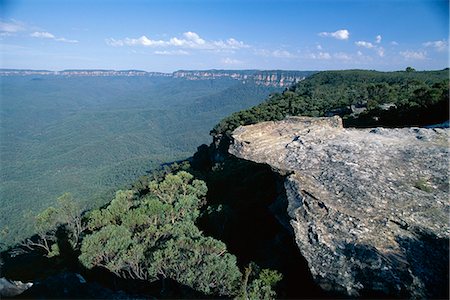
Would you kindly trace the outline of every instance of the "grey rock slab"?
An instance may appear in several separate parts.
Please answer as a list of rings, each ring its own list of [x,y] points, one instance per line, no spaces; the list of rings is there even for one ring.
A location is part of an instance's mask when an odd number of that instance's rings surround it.
[[[33,283],[24,283],[21,281],[15,281],[9,280],[3,277],[1,278],[0,279],[0,297],[13,297],[21,294],[26,290],[33,286]]]
[[[448,194],[449,140],[448,129],[403,128],[393,129],[382,128],[362,129],[343,128],[340,117],[323,118],[289,117],[283,121],[265,122],[237,128],[233,133],[233,142],[229,149],[230,153],[240,158],[269,165],[275,170],[279,170],[292,175],[286,176],[285,185],[288,202],[288,211],[298,247],[308,262],[311,273],[322,288],[342,292],[351,296],[359,296],[372,292],[401,297],[439,297],[448,292],[448,242],[450,233],[449,218],[450,207]]]

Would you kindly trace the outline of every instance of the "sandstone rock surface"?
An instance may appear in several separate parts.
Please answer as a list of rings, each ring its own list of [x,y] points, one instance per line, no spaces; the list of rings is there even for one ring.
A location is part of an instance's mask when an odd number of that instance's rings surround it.
[[[285,187],[288,200],[288,211],[298,247],[305,258],[317,283],[324,289],[341,292],[353,296],[360,296],[376,294],[400,297],[448,297],[448,250],[450,230],[449,226],[448,169],[449,165],[448,130],[415,128],[389,129],[382,128],[368,129],[355,129],[343,128],[340,117],[324,118],[291,117],[282,121],[261,123],[237,128],[233,133],[233,142],[228,152],[240,158],[270,165],[274,169],[289,173],[285,180]]]
[[[0,279],[0,297],[13,297],[21,294],[32,286],[33,286],[33,283],[24,283],[20,281],[15,281],[9,280],[3,277],[1,278]]]

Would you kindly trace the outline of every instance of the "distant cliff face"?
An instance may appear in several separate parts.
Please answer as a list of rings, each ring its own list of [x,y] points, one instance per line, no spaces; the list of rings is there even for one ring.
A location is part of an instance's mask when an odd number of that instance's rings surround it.
[[[133,77],[137,76],[142,77],[163,77],[182,78],[188,80],[208,80],[224,78],[228,78],[243,82],[252,81],[257,85],[271,86],[276,87],[288,87],[295,83],[305,79],[308,76],[314,73],[313,71],[282,71],[276,70],[272,71],[246,70],[182,70],[171,73],[149,72],[138,70],[67,70],[59,71],[37,70],[5,69],[0,69],[0,76],[64,76],[68,77],[75,76],[120,76]]]
[[[263,71],[241,70],[207,70],[205,71],[178,71],[173,73],[174,78],[184,78],[190,80],[205,80],[219,78],[229,78],[241,81],[253,81],[258,85],[281,87],[287,87],[306,78],[309,75],[313,72],[305,71]]]
[[[229,153],[241,158],[270,165],[275,169],[287,171],[291,174],[285,178],[285,186],[288,202],[288,211],[299,249],[308,262],[311,273],[323,289],[342,292],[352,296],[383,295],[402,297],[448,297],[448,244],[450,232],[448,216],[450,211],[448,196],[448,130],[414,128],[392,129],[343,129],[341,118],[318,118],[292,117],[280,122],[266,122],[238,128],[233,133],[234,142],[230,147]]]

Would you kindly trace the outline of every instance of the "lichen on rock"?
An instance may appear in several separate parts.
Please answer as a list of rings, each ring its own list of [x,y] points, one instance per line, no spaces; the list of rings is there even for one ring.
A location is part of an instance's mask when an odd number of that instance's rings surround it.
[[[237,157],[269,165],[274,169],[289,173],[285,180],[285,186],[288,199],[288,211],[298,247],[308,262],[309,268],[317,283],[324,289],[341,292],[351,296],[361,296],[372,293],[400,297],[440,297],[448,295],[448,243],[450,234],[449,217],[450,207],[448,199],[448,129],[401,128],[391,129],[384,128],[362,129],[343,128],[340,117],[324,118],[290,117],[282,121],[261,123],[237,128],[233,133],[233,142],[228,151]]]

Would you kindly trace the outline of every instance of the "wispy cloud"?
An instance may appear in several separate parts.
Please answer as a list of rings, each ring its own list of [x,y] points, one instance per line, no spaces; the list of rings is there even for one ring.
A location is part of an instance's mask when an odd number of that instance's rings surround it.
[[[34,32],[29,35],[32,37],[38,38],[51,39],[55,39],[56,37],[52,34],[48,32]]]
[[[442,52],[446,50],[448,46],[448,42],[445,40],[439,40],[437,41],[429,41],[422,44],[422,45],[426,47],[433,48],[438,51],[441,52]]]
[[[25,24],[21,22],[15,20],[11,20],[8,22],[0,21],[0,33],[5,34],[3,35],[11,34],[25,30]]]
[[[380,57],[384,57],[385,51],[383,47],[377,47],[376,49],[377,53]]]
[[[374,45],[372,43],[364,41],[358,41],[354,43],[356,44],[354,45],[357,45],[359,47],[364,47],[369,49],[374,48]]]
[[[202,38],[195,32],[186,32],[180,37],[175,37],[165,40],[156,40],[149,38],[145,35],[138,38],[132,38],[118,39],[110,38],[105,40],[108,45],[117,47],[126,46],[134,46],[157,47],[175,47],[188,49],[214,50],[247,48],[250,46],[233,38],[225,40],[211,40],[209,41]]]
[[[370,42],[364,41],[358,41],[354,43],[356,44],[355,45],[359,47],[363,47],[368,49],[372,49],[375,50],[379,57],[384,57],[385,51],[383,47],[375,45]],[[376,41],[376,43],[380,43],[381,41],[381,36],[377,36]]]
[[[320,52],[313,52],[307,53],[306,58],[316,60],[320,60],[345,61],[349,61],[353,59],[353,57],[351,54],[344,52],[339,52],[333,53],[322,51],[318,51]]]
[[[394,46],[398,46],[399,44],[399,43],[395,41],[391,41],[391,43],[390,44]]]
[[[61,38],[56,38],[55,41],[57,41],[69,43],[78,43],[79,41],[77,40],[67,39],[63,37]]]
[[[354,58],[356,63],[363,64],[367,64],[365,63],[369,62],[373,61],[373,57],[368,55],[364,55],[364,53],[363,52],[358,50],[356,53],[356,55],[353,55],[353,59]]]
[[[221,61],[222,63],[228,65],[235,65],[242,64],[243,62],[239,60],[230,58],[228,57],[221,59]]]
[[[73,43],[78,43],[78,41],[76,40],[67,39],[63,37],[57,37],[53,34],[49,32],[34,32],[30,34],[31,37],[44,39],[48,39],[60,42]]]
[[[381,35],[377,35],[375,39],[375,43],[379,44],[380,42],[381,44],[382,36]]]
[[[407,60],[423,60],[427,59],[426,52],[424,51],[414,51],[406,50],[408,51],[403,51],[398,53],[405,58]]]
[[[185,55],[189,55],[190,53],[184,50],[164,50],[162,51],[154,51],[153,53],[157,55],[174,56]]]
[[[316,53],[310,53],[308,56],[308,58],[319,60],[328,60],[332,58],[330,54],[331,53],[325,52],[320,52]]]
[[[348,54],[343,52],[340,52],[333,54],[333,58],[340,60],[344,60],[347,61],[352,59],[351,55]]]
[[[24,34],[31,36],[29,37],[44,39],[48,39],[61,42],[72,43],[78,43],[78,40],[69,39],[62,37],[57,37],[53,34],[49,32],[45,31],[35,31],[38,30],[43,30],[37,27],[26,25],[25,23],[15,20],[11,20],[7,22],[4,21],[0,21],[0,36],[6,37],[9,36],[13,36],[20,32],[24,32]]]
[[[293,58],[297,57],[296,55],[286,50],[275,50],[273,51],[265,49],[255,49],[254,52],[257,55],[266,57],[283,58]]]
[[[295,56],[295,55],[286,50],[276,50],[272,52],[272,55],[277,58],[294,58]]]
[[[349,31],[346,29],[342,29],[334,32],[321,32],[320,31],[319,36],[324,37],[331,37],[340,40],[348,40],[350,35]]]

